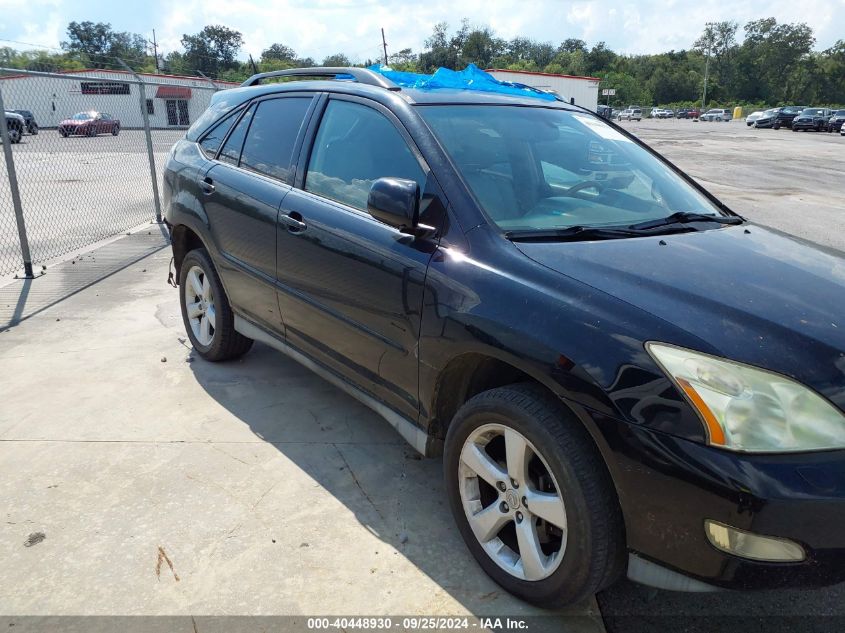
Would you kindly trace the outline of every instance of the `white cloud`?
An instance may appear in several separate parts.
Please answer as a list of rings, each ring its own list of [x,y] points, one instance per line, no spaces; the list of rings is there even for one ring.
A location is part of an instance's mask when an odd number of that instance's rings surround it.
[[[815,30],[818,49],[830,47],[838,38],[845,37],[845,0],[827,0],[811,12],[794,0],[757,0],[723,5],[672,0],[633,0],[624,4],[587,0],[535,0],[531,1],[475,0],[433,0],[408,2],[401,0],[179,0],[152,0],[142,3],[107,0],[0,0],[3,15],[17,15],[17,20],[6,20],[0,27],[0,37],[47,46],[58,46],[69,20],[110,21],[115,29],[139,32],[150,38],[154,28],[163,51],[179,49],[182,34],[196,32],[206,24],[223,24],[242,32],[245,40],[244,53],[256,56],[271,43],[280,42],[291,46],[301,55],[319,59],[340,51],[358,60],[380,56],[381,28],[385,29],[390,52],[410,47],[419,52],[435,24],[445,20],[455,29],[465,16],[473,25],[490,25],[500,37],[525,36],[556,44],[569,37],[584,39],[591,45],[604,40],[611,49],[626,53],[649,53],[690,47],[708,21],[735,20],[741,25],[759,17],[775,16],[779,22],[807,22]]]

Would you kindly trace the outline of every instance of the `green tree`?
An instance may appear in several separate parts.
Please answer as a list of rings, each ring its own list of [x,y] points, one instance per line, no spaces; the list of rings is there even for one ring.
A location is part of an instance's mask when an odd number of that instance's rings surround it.
[[[76,57],[86,65],[95,68],[121,68],[118,58],[122,59],[131,67],[137,70],[149,65],[153,60],[147,53],[147,43],[144,37],[135,33],[113,31],[109,23],[79,22],[71,21],[67,27],[67,40],[61,43],[61,48],[71,55]]]
[[[243,44],[243,39],[241,33],[221,25],[210,25],[204,27],[199,33],[191,35],[185,34],[180,42],[185,50],[182,61],[184,65],[194,71],[200,71],[210,76],[215,77],[227,70],[232,70],[237,68],[239,64],[235,59]]]

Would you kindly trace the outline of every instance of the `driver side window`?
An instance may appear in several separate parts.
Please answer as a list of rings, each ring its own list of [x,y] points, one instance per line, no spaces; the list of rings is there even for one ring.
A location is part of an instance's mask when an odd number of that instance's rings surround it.
[[[340,100],[332,100],[328,104],[322,118],[311,154],[305,184],[305,190],[345,204],[360,210],[366,210],[369,191],[372,184],[377,178],[392,177],[414,180],[419,184],[421,192],[425,187],[425,174],[416,157],[392,122],[375,109],[356,103]]]

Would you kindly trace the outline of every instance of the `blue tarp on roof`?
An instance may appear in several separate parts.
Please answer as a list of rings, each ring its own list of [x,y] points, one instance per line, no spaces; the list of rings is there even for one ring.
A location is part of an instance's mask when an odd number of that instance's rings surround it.
[[[469,64],[463,71],[456,71],[441,67],[433,75],[396,71],[387,66],[376,64],[368,68],[389,79],[401,87],[428,90],[442,88],[484,91],[517,96],[528,97],[551,101],[557,100],[555,96],[523,85],[509,82],[499,81],[473,64]]]

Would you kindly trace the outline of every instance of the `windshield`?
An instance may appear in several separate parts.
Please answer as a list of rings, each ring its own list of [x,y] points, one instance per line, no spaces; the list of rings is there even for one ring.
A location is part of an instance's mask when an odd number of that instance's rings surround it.
[[[94,117],[92,113],[86,112],[81,112],[83,113],[78,113],[71,117],[74,120],[86,120],[93,119]]]
[[[821,115],[825,112],[821,109],[807,108],[802,111],[802,114],[809,115]]]
[[[676,212],[722,215],[711,202],[646,150],[595,116],[558,109],[511,106],[451,105],[447,106],[419,106],[419,111],[457,167],[466,183],[491,220],[505,231],[559,229],[575,226],[595,227],[620,226],[664,218]]]

